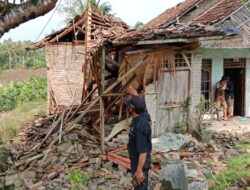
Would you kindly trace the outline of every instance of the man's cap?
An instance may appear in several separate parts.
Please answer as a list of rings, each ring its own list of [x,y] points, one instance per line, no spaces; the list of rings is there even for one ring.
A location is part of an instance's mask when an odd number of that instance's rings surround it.
[[[128,99],[124,101],[124,103],[127,107],[131,107],[136,113],[143,113],[145,110],[146,109],[145,104],[141,97],[137,96],[134,96],[130,99]]]

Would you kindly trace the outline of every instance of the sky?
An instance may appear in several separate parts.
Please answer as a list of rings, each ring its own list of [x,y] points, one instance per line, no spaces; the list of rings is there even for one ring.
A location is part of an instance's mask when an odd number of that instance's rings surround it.
[[[183,1],[184,0],[101,0],[101,3],[107,1],[111,3],[112,9],[111,13],[122,19],[124,21],[130,26],[134,26],[137,21],[142,21],[140,22],[146,23],[157,16],[163,12],[167,9]],[[1,42],[9,38],[15,41],[22,40],[20,41],[27,40],[36,41],[42,38],[51,33],[52,30],[58,30],[64,27],[63,17],[57,12],[53,15],[50,21],[43,32],[42,31],[52,14],[54,13],[54,9],[45,15],[32,20],[22,24],[20,26],[10,30],[9,32],[4,34],[0,40]],[[43,33],[40,35],[41,31]]]

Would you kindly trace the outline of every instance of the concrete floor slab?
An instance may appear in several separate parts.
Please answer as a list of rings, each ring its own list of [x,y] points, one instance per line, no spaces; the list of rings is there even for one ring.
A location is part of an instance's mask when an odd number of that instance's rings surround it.
[[[212,131],[218,132],[227,131],[231,133],[244,134],[242,133],[250,132],[250,118],[246,117],[234,116],[236,117],[231,118],[227,121],[221,120],[223,121],[211,120],[204,120],[204,124],[205,122],[207,125],[207,130]]]

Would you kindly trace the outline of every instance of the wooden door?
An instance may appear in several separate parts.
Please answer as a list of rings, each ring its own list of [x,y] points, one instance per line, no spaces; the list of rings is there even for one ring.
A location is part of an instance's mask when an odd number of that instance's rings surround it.
[[[187,106],[189,94],[190,84],[190,71],[188,67],[183,67],[181,68],[177,68],[175,73],[173,73],[168,71],[164,71],[163,75],[160,81],[159,90],[157,100],[157,108],[158,106],[156,117],[157,124],[155,130],[155,136],[158,136],[167,132],[173,131],[173,128],[181,124],[187,124],[185,123],[187,116]]]

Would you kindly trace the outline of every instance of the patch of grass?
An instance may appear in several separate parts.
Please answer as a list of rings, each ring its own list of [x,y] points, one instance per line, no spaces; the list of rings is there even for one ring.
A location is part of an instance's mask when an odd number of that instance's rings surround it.
[[[80,190],[85,189],[88,184],[88,183],[92,176],[92,173],[88,173],[87,175],[84,175],[82,171],[79,169],[72,169],[69,174],[69,178],[71,182],[73,187],[72,186],[72,190]]]
[[[208,167],[213,167],[213,163],[209,162],[207,164]]]
[[[225,171],[227,172],[215,176],[216,181],[217,181],[216,185],[211,188],[211,190],[223,190],[228,187],[232,186],[237,180],[243,177],[249,176],[250,171],[246,168],[249,163],[250,159],[250,155],[249,153],[245,153],[237,156],[228,161],[225,161],[225,162],[228,166],[228,171]]]
[[[239,148],[247,148],[248,149],[249,148],[250,150],[250,141],[240,141],[238,145],[236,146]]]
[[[4,143],[8,142],[7,141],[15,136],[20,129],[21,126],[26,123],[32,122],[37,116],[38,115],[42,115],[46,114],[46,108],[47,104],[46,101],[41,101],[37,102],[28,102],[21,105],[15,109],[9,112],[5,113],[1,116],[0,117],[0,141]]]

